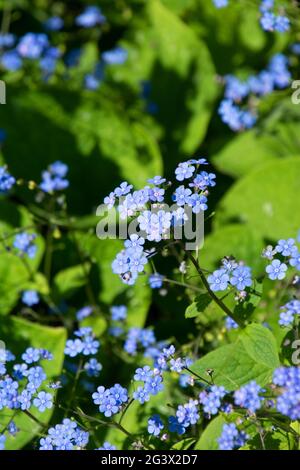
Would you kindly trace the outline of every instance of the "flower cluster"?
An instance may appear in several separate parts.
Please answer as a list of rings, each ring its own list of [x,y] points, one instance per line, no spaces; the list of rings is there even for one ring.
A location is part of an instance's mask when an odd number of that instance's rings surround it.
[[[163,390],[163,380],[161,375],[158,370],[151,370],[149,366],[142,367],[144,368],[139,368],[135,371],[134,380],[138,382],[143,382],[143,386],[138,386],[133,394],[133,398],[137,400],[142,404],[150,400],[150,395],[156,395]]]
[[[2,352],[5,356],[4,361],[0,360],[0,410],[6,409],[26,411],[33,407],[42,412],[52,408],[53,404],[53,398],[52,394],[40,389],[44,385],[47,378],[43,367],[39,365],[39,361],[44,360],[53,360],[52,354],[47,350],[28,347],[22,355],[22,363],[9,364],[17,358],[9,351]],[[11,434],[15,434],[17,429],[12,421],[9,431]]]
[[[262,27],[265,31],[272,31],[270,32],[276,31],[282,33],[287,32],[290,28],[290,20],[285,15],[279,14],[274,14],[274,0],[262,0],[260,7],[261,14],[260,23]]]
[[[22,68],[25,61],[34,61],[38,60],[41,71],[45,74],[45,77],[53,73],[56,67],[56,64],[61,55],[59,48],[53,46],[49,43],[49,39],[47,35],[43,33],[38,33],[28,32],[17,41],[14,37],[8,44],[6,41],[6,47],[10,50],[5,50],[2,54],[1,59],[1,63],[4,68],[10,71],[16,71]]]
[[[34,290],[26,290],[28,291],[24,291],[22,295],[22,302],[26,305],[30,307],[31,307],[39,303],[40,300],[39,297],[38,293]]]
[[[75,21],[78,26],[85,28],[91,28],[97,26],[95,25],[103,24],[106,20],[106,18],[102,13],[100,8],[96,6],[86,6],[85,10],[79,15],[77,16]]]
[[[251,287],[253,283],[251,269],[250,267],[239,264],[232,260],[228,262],[227,260],[223,260],[223,267],[213,272],[207,279],[213,292],[223,291],[227,289],[230,284],[232,286],[241,292],[247,288]]]
[[[286,277],[288,269],[288,264],[292,267],[299,271],[300,269],[300,252],[295,239],[291,238],[285,240],[279,240],[277,244],[274,248],[270,245],[264,250],[262,256],[271,262],[266,268],[266,272],[270,280],[282,280]]]
[[[128,400],[128,393],[126,389],[119,384],[116,384],[112,387],[107,389],[103,386],[98,386],[97,391],[92,394],[93,401],[97,405],[99,405],[99,411],[104,414],[105,417],[110,417],[120,412],[123,406]]]
[[[86,306],[80,309],[76,312],[76,317],[78,321],[81,321],[90,316],[91,316],[94,310],[95,309],[91,306]]]
[[[42,173],[42,181],[39,186],[42,191],[46,193],[50,193],[51,194],[57,191],[65,190],[69,185],[69,181],[65,178],[68,171],[68,166],[60,161],[56,161],[50,165],[48,169]]]
[[[16,249],[19,256],[23,256],[27,255],[30,259],[34,258],[36,254],[37,248],[34,242],[36,238],[36,234],[30,234],[26,232],[22,232],[17,234],[14,238],[13,243],[13,247]]]
[[[88,443],[89,439],[89,433],[84,431],[78,426],[76,422],[70,419],[65,418],[62,423],[50,428],[47,435],[40,440],[40,450],[79,450],[85,448]]]
[[[256,115],[253,110],[244,100],[249,99],[249,104],[252,96],[260,97],[265,96],[277,89],[285,89],[289,84],[291,79],[291,75],[288,69],[289,59],[282,54],[276,54],[271,59],[266,69],[256,75],[252,75],[245,81],[240,81],[236,76],[229,75],[225,77],[225,87],[224,98],[219,107],[219,113],[223,122],[227,124],[232,131],[239,131],[253,127],[257,119]],[[246,103],[246,108],[241,107],[242,103]]]
[[[291,420],[295,421],[300,419],[300,367],[279,367],[274,373],[273,378],[273,382],[276,386],[280,387],[279,395],[276,402],[277,410],[284,415],[289,417]]]
[[[234,400],[235,404],[250,411],[251,413],[255,413],[261,406],[263,399],[259,394],[264,391],[255,381],[251,381],[251,382],[242,387],[234,393]]]
[[[12,34],[7,33],[0,35],[0,46],[2,50],[0,57],[0,63],[5,70],[14,72],[33,62],[37,62],[42,73],[42,77],[44,81],[48,81],[53,74],[58,69],[57,65],[65,46],[53,46],[51,43],[47,33],[59,31],[63,29],[64,25],[64,20],[58,16],[54,16],[48,18],[43,24],[46,33],[27,32],[24,36],[17,38]],[[95,65],[91,73],[86,74],[84,78],[84,85],[86,89],[93,90],[97,90],[102,82],[104,75],[104,65],[110,65],[123,64],[127,59],[128,54],[126,50],[119,46],[103,52],[100,60]],[[106,18],[98,6],[87,6],[82,13],[75,17],[75,22],[76,26],[87,29],[98,27],[106,22]],[[72,49],[66,53],[64,58],[65,66],[69,68],[77,65],[83,49]]]
[[[96,355],[100,346],[100,341],[96,340],[91,327],[83,327],[73,333],[77,339],[68,339],[66,343],[65,354],[70,357],[73,358],[81,354],[84,356]]]
[[[293,300],[281,307],[281,310],[279,324],[282,326],[291,326],[294,322],[296,318],[295,317],[300,315],[300,301],[298,300]]]
[[[175,171],[176,180],[180,182],[189,179],[189,188],[182,185],[173,190],[172,200],[175,204],[170,207],[165,206],[165,193],[172,183],[168,183],[160,175],[148,180],[149,184],[140,190],[132,192],[132,186],[125,181],[104,199],[104,203],[110,210],[118,201],[118,210],[121,219],[135,218],[137,233],[131,234],[124,244],[124,248],[116,257],[112,264],[112,269],[114,273],[119,275],[124,283],[131,285],[135,283],[140,273],[144,272],[148,259],[152,254],[152,250],[144,248],[147,241],[157,243],[170,238],[172,230],[176,227],[184,225],[191,216],[207,210],[207,198],[210,188],[216,185],[215,179],[217,175],[203,171],[198,171],[199,166],[208,164],[204,158],[196,160],[192,159],[179,164]],[[155,278],[156,284],[152,276],[150,284],[161,287],[161,279]]]
[[[218,440],[219,446],[219,450],[233,450],[242,447],[247,442],[248,436],[243,431],[239,431],[237,427],[233,422],[229,424],[224,424],[221,436]]]
[[[221,407],[222,403],[221,399],[222,400],[228,392],[226,391],[224,387],[221,387],[214,385],[209,388],[209,390],[202,391],[199,395],[199,401],[203,406],[204,412],[210,415],[216,415]]]
[[[14,177],[9,174],[11,173],[8,172],[6,167],[1,166],[0,169],[0,195],[7,194],[14,185],[15,185],[16,181]]]
[[[213,2],[217,9],[218,8],[222,8],[227,6],[228,4],[228,0],[213,0]]]

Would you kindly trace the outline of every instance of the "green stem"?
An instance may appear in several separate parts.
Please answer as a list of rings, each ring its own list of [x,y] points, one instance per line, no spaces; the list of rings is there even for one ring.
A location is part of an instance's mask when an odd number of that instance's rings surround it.
[[[196,269],[200,277],[203,284],[211,298],[213,299],[218,306],[242,328],[244,327],[243,323],[240,318],[239,318],[224,304],[222,300],[218,298],[216,294],[212,291],[206,278],[198,262],[193,256],[192,254],[187,251],[186,250],[187,255]]]
[[[28,411],[29,410],[22,410],[24,414],[28,416],[28,417],[34,421],[40,426],[44,428],[48,427],[47,426],[46,424],[42,422]]]

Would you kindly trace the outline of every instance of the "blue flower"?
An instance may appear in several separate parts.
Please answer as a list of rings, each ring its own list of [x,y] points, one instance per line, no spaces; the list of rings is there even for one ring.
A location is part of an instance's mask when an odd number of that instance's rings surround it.
[[[104,201],[104,204],[108,206],[108,209],[110,209],[114,206],[116,199],[114,192],[112,192],[108,195],[110,196],[105,197],[103,203]]]
[[[15,37],[13,34],[9,33],[0,33],[0,47],[3,48],[10,48],[14,46],[15,42]]]
[[[179,181],[183,181],[184,179],[188,179],[192,177],[194,173],[195,169],[195,167],[188,162],[184,162],[179,164],[175,171],[176,179]]]
[[[84,319],[88,317],[93,313],[94,309],[92,306],[85,306],[76,312],[76,317],[78,321],[82,321]]]
[[[164,427],[163,423],[159,415],[154,415],[148,419],[148,426],[147,428],[150,435],[153,435],[157,437],[160,434]]]
[[[110,443],[106,441],[107,442],[104,442],[103,446],[98,448],[97,450],[116,450],[116,447],[111,444]]]
[[[162,202],[164,201],[164,197],[165,191],[164,189],[158,187],[154,187],[154,188],[149,189],[149,195],[150,201],[155,202]]]
[[[145,390],[152,395],[157,395],[160,391],[164,390],[163,389],[162,377],[159,375],[158,375],[151,377],[147,378],[147,380],[145,383]]]
[[[148,179],[148,183],[152,184],[156,186],[162,185],[162,184],[166,182],[166,179],[160,176],[156,176],[150,179]]]
[[[225,78],[226,85],[224,94],[225,98],[236,102],[239,102],[249,94],[249,86],[247,82],[243,82],[236,77],[232,75],[227,75]]]
[[[277,17],[276,15],[274,29],[279,32],[283,33],[289,30],[290,28],[290,21],[287,17],[282,15],[278,15]]]
[[[29,291],[24,291],[22,295],[22,302],[28,306],[30,306],[30,307],[39,303],[39,299],[40,300],[37,292],[33,290],[27,290]]]
[[[23,232],[16,235],[13,242],[13,246],[18,250],[20,251],[22,255],[26,254],[29,258],[33,258],[35,257],[37,248],[35,244],[33,243],[36,237],[37,236],[33,234],[29,234],[25,232]]]
[[[94,339],[94,337],[90,335],[87,335],[83,337],[82,342],[82,354],[86,356],[91,355],[93,355],[97,353],[100,345],[99,341]]]
[[[214,5],[219,9],[220,8],[226,7],[228,4],[228,0],[213,0]]]
[[[300,367],[280,367],[274,372],[273,379],[274,384],[280,387],[280,393],[277,399],[276,407],[279,412],[288,417],[293,421],[300,420]]]
[[[254,381],[252,381],[247,384],[234,392],[234,400],[235,404],[244,408],[248,409],[251,413],[255,413],[261,406],[263,399],[259,394],[264,390]]]
[[[188,204],[188,205],[192,207],[192,212],[196,214],[197,214],[201,211],[203,211],[207,210],[208,207],[206,203],[207,203],[207,197],[203,195],[199,194],[193,194],[193,195],[189,197]]]
[[[246,266],[239,266],[232,272],[232,276],[230,280],[231,285],[235,286],[238,290],[243,291],[246,287],[250,287],[252,285],[251,268],[250,268]]]
[[[139,386],[135,392],[133,394],[133,398],[138,401],[142,404],[149,401],[150,397],[150,395],[146,388]]]
[[[32,59],[36,59],[40,58],[44,50],[48,47],[49,43],[48,39],[46,35],[42,33],[26,33],[20,40],[17,46],[17,50],[20,56],[24,58]]]
[[[119,411],[119,405],[118,407],[117,402],[114,398],[109,395],[107,396],[105,396],[99,407],[99,411],[104,414],[105,417],[110,417],[113,415],[118,413]]]
[[[93,74],[86,74],[84,80],[84,86],[87,90],[91,90],[94,91],[98,89],[101,83],[101,80]]]
[[[37,396],[33,401],[34,406],[41,412],[43,412],[47,409],[51,409],[53,406],[53,398],[51,394],[43,391],[40,391]]]
[[[174,359],[172,358],[170,361],[170,370],[178,373],[182,372],[182,371],[186,366],[186,361],[180,358]]]
[[[1,59],[1,63],[5,69],[6,69],[10,71],[16,71],[22,68],[23,62],[16,50],[10,50],[12,51],[7,51],[2,54]]]
[[[26,411],[24,410],[28,410],[31,406],[32,393],[31,393],[27,390],[23,390],[21,394],[18,397],[18,401],[20,404],[21,410]]]
[[[14,185],[15,185],[16,181],[14,177],[10,175],[11,174],[7,171],[6,167],[0,167],[0,195],[7,194]]]
[[[290,265],[298,270],[300,270],[300,252],[298,250],[294,250],[292,253],[291,257],[289,261]]]
[[[77,25],[86,28],[91,28],[97,25],[98,24],[102,24],[106,21],[106,17],[102,14],[101,9],[96,6],[87,6],[85,9],[81,14],[77,16],[75,21]]]
[[[125,181],[126,182],[122,182],[119,187],[117,187],[114,191],[115,196],[117,197],[121,197],[126,195],[130,192],[133,187],[133,186],[129,184]]]
[[[284,256],[291,256],[293,252],[294,252],[296,248],[294,239],[291,238],[287,240],[279,240],[277,245],[275,248],[276,251]]]
[[[274,7],[274,0],[262,0],[261,3],[260,7],[260,11],[263,12],[270,10]]]
[[[174,194],[172,198],[176,203],[179,206],[183,206],[186,204],[188,204],[189,198],[191,196],[192,192],[190,189],[186,189],[183,185],[176,189]]]
[[[266,271],[270,280],[281,280],[285,278],[287,269],[287,265],[285,263],[281,263],[280,261],[276,259],[277,260],[273,260],[271,264],[266,267]]]
[[[190,187],[194,187],[198,190],[202,190],[202,191],[208,188],[209,187],[214,187],[216,184],[215,180],[216,176],[214,173],[208,173],[204,171],[203,171],[195,177],[192,183],[189,184]]]
[[[119,384],[115,384],[114,386],[109,389],[109,391],[110,395],[114,398],[119,406],[123,405],[122,404],[127,402],[128,398],[128,394],[127,389],[123,387]]]
[[[86,371],[88,376],[93,377],[97,377],[102,369],[102,365],[94,358],[91,358],[84,366],[84,370]]]
[[[123,305],[119,305],[121,306],[112,306],[110,310],[111,312],[111,316],[113,321],[123,321],[126,319],[127,315],[127,307]]]
[[[67,418],[61,423],[53,427],[48,430],[48,435],[40,440],[40,450],[75,450],[74,447],[79,447],[83,448],[87,445],[89,438],[89,434],[78,427],[77,423]]]
[[[27,364],[31,364],[39,361],[41,357],[41,353],[40,349],[30,347],[25,350],[25,351],[22,355],[22,360]]]
[[[198,402],[199,401],[190,399],[189,402],[179,406],[176,413],[176,416],[178,420],[179,424],[181,424],[186,428],[192,425],[196,424],[200,417],[198,407]]]
[[[4,450],[5,448],[6,436],[4,434],[0,434],[0,450]]]
[[[205,391],[200,393],[199,396],[199,401],[203,406],[203,408],[204,412],[209,413],[207,414],[213,415],[217,414],[222,405],[221,400],[228,393],[223,386],[219,387],[214,385],[214,386],[210,387],[209,392]]]
[[[31,389],[36,389],[41,386],[41,385],[45,379],[46,381],[46,375],[42,367],[41,366],[37,366],[35,367],[31,367],[27,372],[27,376],[29,384],[32,386]]]
[[[60,191],[66,189],[69,185],[69,181],[65,177],[68,171],[68,166],[60,161],[57,161],[50,165],[47,171],[42,172],[42,181],[39,187],[43,192],[51,194],[56,191]]]
[[[289,326],[293,324],[296,315],[300,315],[300,301],[298,300],[293,300],[289,302],[288,302],[285,306],[281,307],[281,311],[280,315],[279,324],[282,326]]]
[[[82,352],[83,348],[83,344],[81,340],[80,339],[70,340],[72,339],[66,341],[65,353],[66,355],[71,357],[75,357]]]
[[[225,326],[227,330],[236,329],[238,328],[238,324],[230,317],[226,317],[225,322]]]
[[[16,435],[20,430],[16,425],[14,421],[10,421],[10,423],[8,425],[7,429],[10,435],[12,436],[16,436]]]
[[[111,65],[120,65],[126,62],[128,56],[128,52],[124,49],[121,47],[115,47],[114,49],[107,51],[102,54],[102,58],[105,63]]]
[[[275,27],[276,17],[274,13],[273,12],[265,11],[262,15],[260,19],[260,23],[262,27],[265,31],[274,31]]]
[[[229,282],[230,279],[228,274],[227,273],[224,269],[219,269],[221,270],[217,270],[211,275],[209,275],[207,279],[210,285],[211,290],[215,292],[218,291],[223,291],[227,289]]]
[[[169,431],[180,435],[184,434],[186,431],[185,427],[180,423],[179,422],[177,417],[172,416],[168,418],[169,427]]]
[[[135,382],[136,381],[142,381],[146,382],[147,380],[153,376],[153,372],[149,366],[143,366],[145,367],[136,369],[134,377]]]
[[[164,279],[164,276],[158,273],[154,273],[156,274],[151,274],[149,277],[149,284],[152,290],[153,289],[159,289],[162,287]]]
[[[219,450],[233,450],[242,447],[245,443],[247,441],[248,437],[243,431],[239,431],[234,422],[229,424],[224,424],[223,426],[222,433],[218,441],[219,446]]]
[[[64,21],[61,17],[57,16],[55,16],[48,18],[44,23],[45,28],[51,31],[58,31],[62,29],[64,25]]]

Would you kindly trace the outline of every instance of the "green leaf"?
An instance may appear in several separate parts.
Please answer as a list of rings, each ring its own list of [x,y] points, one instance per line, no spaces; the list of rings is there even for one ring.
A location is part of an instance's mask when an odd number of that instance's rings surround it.
[[[151,300],[151,290],[145,277],[140,276],[135,285],[131,287],[124,284],[118,276],[112,272],[111,264],[117,253],[123,248],[123,243],[119,240],[100,240],[94,235],[80,236],[79,241],[82,248],[92,259],[94,263],[91,273],[93,284],[98,293],[98,299],[106,305],[108,310],[113,305],[126,305],[128,310],[128,315],[127,322],[129,326],[136,326],[140,327],[144,325],[150,304]]]
[[[207,294],[203,293],[205,294],[201,294],[196,297],[194,302],[186,309],[185,316],[187,318],[193,318],[197,317],[200,313],[204,311],[209,307],[212,302],[212,301],[211,297]]]
[[[190,448],[195,441],[195,439],[193,438],[187,438],[178,442],[172,446],[171,450],[186,450]]]
[[[29,286],[38,283],[38,278],[36,272],[42,259],[44,248],[44,241],[41,236],[36,237],[35,242],[37,249],[35,259],[23,258],[19,257],[13,248],[12,249],[14,237],[20,230],[16,231],[16,227],[24,228],[25,231],[27,227],[32,227],[32,219],[27,210],[11,203],[6,200],[1,200],[0,209],[0,237],[1,245],[0,268],[0,276],[1,280],[0,287],[0,315],[7,315],[16,304],[23,290],[30,288]]]
[[[226,256],[233,256],[237,261],[242,261],[251,266],[255,273],[257,274],[261,272],[265,264],[260,255],[263,249],[264,244],[261,236],[257,234],[250,226],[238,224],[226,225],[228,226],[217,227],[212,233],[205,237],[204,245],[203,249],[199,251],[199,261],[201,266],[207,270],[212,271],[219,267],[222,259]]]
[[[4,322],[0,322],[0,337],[4,342],[7,348],[11,350],[16,355],[20,356],[28,346],[50,350],[54,357],[52,361],[42,361],[41,363],[49,380],[53,379],[61,374],[63,363],[66,338],[66,332],[64,328],[53,328],[31,323],[18,317],[9,318]],[[20,410],[16,412],[13,410],[5,413],[0,412],[0,420],[2,427],[6,425],[12,417],[20,431],[15,437],[7,436],[6,449],[11,450],[20,449],[33,439],[41,430],[41,426],[27,416]],[[43,413],[36,411],[32,411],[32,414],[42,422],[46,424],[50,420],[53,410],[48,410]]]
[[[238,178],[247,174],[261,165],[272,161],[276,162],[278,160],[295,155],[299,155],[300,149],[299,132],[300,128],[298,123],[283,123],[278,125],[274,128],[262,132],[256,129],[250,130],[238,135],[227,144],[212,160],[218,170],[235,178]]]
[[[230,189],[221,202],[218,209],[215,221],[215,228],[222,227],[227,223],[238,220],[246,224],[258,235],[273,240],[293,236],[298,232],[300,225],[300,214],[298,206],[298,202],[300,199],[300,159],[288,158],[282,161],[274,162],[263,165],[240,180]]]
[[[238,338],[234,343],[223,346],[214,351],[209,353],[194,363],[190,368],[202,377],[208,369],[212,369],[214,381],[217,385],[222,385],[228,390],[235,390],[252,380],[256,380],[260,385],[264,385],[271,379],[273,371],[279,364],[276,341],[271,332],[266,328],[258,324],[251,324],[241,331]]]
[[[132,23],[131,40],[124,44],[129,51],[129,58],[127,64],[122,68],[123,79],[138,89],[142,80],[147,80],[151,82],[152,90],[149,100],[157,104],[158,110],[156,117],[161,129],[163,141],[163,149],[168,149],[168,156],[172,155],[177,160],[181,154],[189,154],[194,152],[205,136],[217,90],[217,84],[214,78],[215,70],[208,50],[204,41],[198,38],[192,29],[190,28],[158,0],[151,0],[147,2],[144,19],[138,18]],[[166,162],[169,166],[169,157]]]
[[[54,290],[53,294],[55,298],[67,298],[71,296],[76,290],[82,287],[86,284],[88,275],[90,270],[90,263],[85,263],[79,265],[68,268],[58,272],[54,278],[53,285]]]
[[[201,435],[200,439],[197,442],[195,446],[195,450],[218,450],[218,439],[221,435],[223,427],[226,422],[225,418],[221,415],[219,415],[210,422]]]

